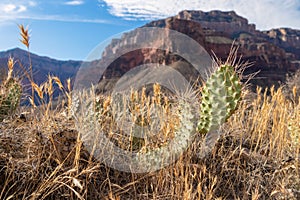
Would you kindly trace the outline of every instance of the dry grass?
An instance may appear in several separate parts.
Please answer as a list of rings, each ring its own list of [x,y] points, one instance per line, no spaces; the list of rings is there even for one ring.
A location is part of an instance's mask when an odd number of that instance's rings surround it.
[[[299,112],[300,104],[286,99],[281,90],[270,89],[270,96],[258,89],[257,93],[245,96],[243,101],[236,112],[223,127],[224,135],[218,142],[212,152],[202,159],[198,158],[199,141],[192,144],[191,148],[173,164],[158,171],[149,173],[139,174],[121,172],[108,167],[98,162],[86,151],[75,127],[75,121],[67,115],[68,107],[55,110],[35,108],[35,112],[42,112],[41,115],[28,114],[25,121],[17,118],[4,121],[0,127],[0,138],[1,142],[0,151],[0,199],[298,199],[300,194],[299,157],[300,144],[299,139]],[[132,107],[133,120],[137,120],[140,115],[139,123],[146,123],[147,112],[142,116],[137,113],[142,104],[150,106],[160,102],[166,112],[168,109],[167,104],[159,101],[168,101],[167,97],[163,98],[156,87],[155,95],[151,98],[132,91],[130,103]],[[101,123],[109,133],[111,138],[121,146],[134,150],[132,140],[126,140],[114,131],[112,122],[108,114],[111,98],[103,96],[98,105],[103,108],[101,116],[107,116]],[[162,126],[162,132],[171,137],[172,129],[167,131],[166,127]],[[140,143],[140,149],[152,143]],[[170,120],[170,126],[177,120]]]

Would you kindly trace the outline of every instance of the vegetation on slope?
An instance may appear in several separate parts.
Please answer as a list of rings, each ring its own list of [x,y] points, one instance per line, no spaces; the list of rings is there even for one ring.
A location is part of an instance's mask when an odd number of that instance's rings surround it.
[[[98,161],[81,140],[81,136],[77,129],[78,123],[72,116],[74,97],[71,91],[70,81],[64,85],[57,77],[49,76],[45,83],[38,85],[31,81],[32,89],[31,100],[34,95],[43,103],[37,107],[32,99],[32,108],[20,107],[16,110],[17,115],[13,113],[5,117],[0,124],[0,199],[157,199],[300,199],[300,184],[299,157],[300,145],[299,141],[300,129],[300,101],[296,87],[287,87],[290,95],[286,96],[285,87],[266,89],[258,88],[255,94],[243,88],[241,92],[241,100],[237,105],[235,111],[220,128],[222,134],[212,150],[201,158],[198,154],[205,136],[199,133],[186,152],[170,165],[156,171],[147,173],[137,173],[123,172],[110,167]],[[154,107],[161,111],[158,115],[165,119],[158,130],[159,134],[155,137],[142,139],[131,136],[124,136],[113,120],[118,113],[112,108],[112,96],[88,96],[96,103],[94,109],[98,113],[95,119],[110,140],[123,149],[129,151],[144,152],[163,146],[171,139],[175,137],[176,128],[180,122],[181,104],[172,103],[174,98],[163,94],[159,85],[154,85],[153,96],[148,96],[142,92],[132,91],[128,100],[128,105],[133,122],[142,125],[151,123],[150,111]],[[52,110],[52,103],[53,85],[58,85],[65,95],[61,100],[60,106]],[[197,88],[197,93],[193,94],[197,102],[201,102],[201,95],[202,88]]]

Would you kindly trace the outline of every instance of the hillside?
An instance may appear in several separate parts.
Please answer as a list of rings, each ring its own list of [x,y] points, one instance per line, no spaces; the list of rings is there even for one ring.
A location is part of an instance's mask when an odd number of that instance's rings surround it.
[[[65,79],[74,77],[82,62],[80,61],[71,61],[73,60],[66,61],[62,61],[43,56],[35,55],[37,54],[30,53],[31,62],[33,67],[34,79],[35,82],[40,84],[46,79],[49,74],[57,76],[62,80],[67,80]],[[7,51],[0,52],[0,69],[7,69],[7,61],[10,56],[14,58],[16,62],[15,66],[16,70],[15,70],[18,75],[25,75],[22,69],[19,65],[19,60],[25,69],[28,69],[29,63],[28,52],[19,48],[15,48]],[[26,78],[24,78],[24,82],[27,82]]]

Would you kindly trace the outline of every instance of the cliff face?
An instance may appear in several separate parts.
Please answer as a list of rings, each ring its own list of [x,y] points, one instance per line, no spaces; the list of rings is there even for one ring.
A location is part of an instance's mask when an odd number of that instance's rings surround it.
[[[124,75],[125,73],[139,65],[155,63],[162,65],[170,65],[175,68],[190,81],[196,80],[199,76],[199,72],[193,68],[193,66],[182,57],[173,52],[176,51],[190,52],[189,47],[183,41],[177,41],[175,45],[171,41],[167,41],[169,38],[162,40],[160,34],[156,34],[156,30],[153,30],[153,33],[149,33],[153,38],[151,44],[148,44],[144,42],[147,38],[142,31],[135,30],[124,34],[121,39],[115,39],[106,47],[101,60],[98,61],[97,66],[108,66],[100,80],[98,85],[100,91],[105,92],[110,90],[113,86],[117,79]],[[186,23],[186,20],[182,20],[174,18],[169,18],[165,20],[156,21],[154,27],[167,27],[182,33],[194,39],[195,41],[203,46],[205,43],[205,36],[200,24],[196,22],[190,21],[190,23]],[[145,48],[140,48],[137,44],[144,44]],[[153,48],[162,46],[166,47],[165,49],[159,48]],[[118,57],[114,60],[110,59],[113,57]],[[182,46],[180,51],[178,46]],[[181,66],[177,64],[181,62]],[[149,25],[146,27],[153,27]],[[156,69],[160,71],[160,68]],[[119,57],[115,55],[120,55]],[[127,50],[132,49],[134,50]]]
[[[286,50],[286,52],[290,53],[291,54],[287,54],[292,58],[290,59],[296,59],[300,60],[300,30],[295,30],[288,28],[282,28],[278,29],[274,29],[267,31],[262,32],[267,36],[266,39],[270,42]]]
[[[245,72],[247,74],[259,71],[261,72],[251,81],[253,88],[257,85],[262,86],[267,86],[278,85],[279,82],[284,82],[287,73],[292,73],[300,68],[299,59],[300,61],[300,31],[291,29],[276,29],[262,32],[257,30],[253,24],[249,24],[247,19],[239,16],[234,12],[229,12],[213,11],[209,12],[195,11],[181,11],[178,15],[169,18],[148,23],[143,27],[155,27],[168,28],[184,34],[193,39],[203,46],[208,53],[212,55],[214,54],[222,60],[226,60],[233,42],[239,46],[239,53],[242,57],[242,61],[253,63],[252,67],[248,68]],[[147,63],[163,63],[169,65],[184,60],[180,56],[172,54],[172,51],[163,51],[159,49],[138,49],[123,55],[113,62],[112,62],[104,73],[105,81],[101,77],[100,84],[104,92],[113,86],[113,82],[134,67]],[[124,34],[122,38],[114,40],[106,49],[103,55],[101,63],[105,63],[105,60],[118,51],[118,47],[133,41],[138,42],[142,38],[137,34],[136,36],[134,31]],[[183,67],[179,67],[179,71],[184,74],[188,65],[183,65]],[[190,74],[188,77],[193,79],[196,77]],[[162,42],[157,39],[157,43]]]
[[[231,35],[240,34],[238,33],[245,32],[255,34],[259,33],[255,28],[255,24],[249,24],[247,19],[237,15],[236,13],[232,11],[228,12],[216,11],[207,12],[195,11],[182,11],[176,16],[174,16],[178,19],[191,20],[200,23],[203,28],[206,29],[217,32],[222,32]]]

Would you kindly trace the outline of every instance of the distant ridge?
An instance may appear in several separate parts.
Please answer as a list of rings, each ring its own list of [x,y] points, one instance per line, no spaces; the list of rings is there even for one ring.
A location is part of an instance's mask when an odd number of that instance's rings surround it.
[[[54,59],[44,56],[40,56],[36,54],[30,53],[30,56],[32,63],[34,75],[34,80],[39,84],[45,81],[48,75],[51,74],[57,76],[63,80],[65,80],[68,78],[74,78],[82,62],[83,61],[71,61],[73,60],[66,61],[62,61]],[[7,64],[6,66],[7,61],[10,56],[14,58],[16,62],[17,61],[20,61],[25,68],[28,68],[29,64],[28,53],[27,51],[19,48],[15,48],[10,50],[0,52],[0,68],[7,69]],[[22,74],[22,70],[17,62],[16,63],[16,72]],[[26,78],[25,81],[26,83]]]

